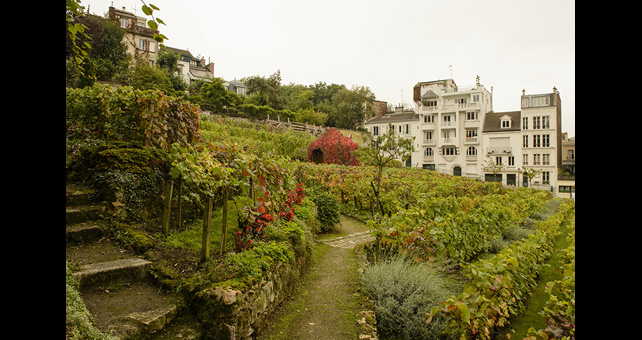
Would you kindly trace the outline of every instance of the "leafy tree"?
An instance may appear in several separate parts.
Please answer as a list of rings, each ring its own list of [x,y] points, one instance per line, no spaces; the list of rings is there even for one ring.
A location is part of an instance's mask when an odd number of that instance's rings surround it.
[[[147,90],[148,89],[157,89],[162,91],[167,94],[173,94],[173,86],[167,70],[149,65],[145,60],[137,60],[129,75],[129,79],[123,79],[135,89]]]
[[[212,83],[207,82],[202,85],[200,89],[200,101],[199,103],[202,109],[209,110],[216,112],[222,112],[225,107],[233,107],[241,103],[242,101],[240,97],[234,93],[226,90],[222,84],[223,80],[220,78],[215,78]]]
[[[483,162],[482,166],[482,170],[486,172],[491,172],[493,175],[493,181],[497,183],[497,174],[501,173],[503,170],[507,168],[507,165],[503,164],[498,164],[495,162],[489,157]]]
[[[369,87],[361,86],[353,86],[351,90],[345,89],[340,89],[332,98],[333,109],[328,114],[328,118],[327,125],[342,128],[355,130],[363,124],[366,116],[372,115],[372,106],[365,103],[373,104],[375,97]]]
[[[281,109],[283,105],[280,97],[281,95],[281,80],[280,70],[278,70],[267,78],[256,75],[242,78],[241,80],[248,88],[248,96],[257,93],[266,97],[271,107],[276,110]]]
[[[308,146],[308,159],[316,163],[331,164],[354,165],[360,165],[359,161],[356,156],[351,153],[354,150],[358,149],[358,145],[347,137],[345,137],[338,129],[330,129]]]
[[[179,91],[183,91],[187,90],[187,84],[185,80],[182,75],[178,66],[179,54],[169,51],[162,47],[158,53],[157,62],[158,67],[167,71],[169,77],[172,84],[174,90]]]
[[[529,168],[524,168],[522,172],[523,174],[527,176],[529,185],[531,185],[533,178],[534,178],[538,176],[542,173],[542,170],[541,169]]]
[[[369,135],[363,136],[366,146],[358,149],[355,153],[359,158],[359,160],[365,164],[373,165],[378,167],[377,177],[375,178],[377,185],[375,194],[379,203],[380,207],[379,194],[381,187],[383,168],[390,165],[392,161],[398,159],[404,162],[409,158],[414,150],[414,141],[415,137],[409,138],[405,138],[399,135],[395,135],[395,131],[389,123],[387,133],[371,139]]]

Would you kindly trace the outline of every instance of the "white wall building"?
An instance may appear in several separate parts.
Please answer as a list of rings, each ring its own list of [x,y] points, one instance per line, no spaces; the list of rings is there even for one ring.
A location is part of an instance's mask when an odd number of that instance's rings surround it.
[[[522,138],[523,138],[521,151],[523,167],[539,169],[543,172],[533,180],[532,186],[546,189],[552,187],[557,190],[557,168],[562,167],[562,137],[561,114],[561,99],[558,90],[554,87],[552,93],[526,95],[523,89],[521,98]]]
[[[413,91],[415,106],[414,112],[405,112],[398,107],[394,113],[389,113],[367,120],[364,125],[374,138],[387,132],[390,123],[396,134],[415,138],[415,150],[405,165],[439,171],[443,173],[481,179],[486,181],[497,180],[506,185],[522,186],[526,184],[549,191],[553,187],[557,193],[557,167],[561,167],[562,158],[561,147],[561,103],[559,92],[553,87],[553,93],[528,95],[523,91],[521,99],[521,111],[492,112],[492,86],[490,92],[480,83],[478,76],[475,86],[458,87],[452,79],[422,82],[415,85]],[[496,176],[482,168],[487,160],[505,165],[504,169]],[[525,167],[538,169],[543,172],[530,183],[522,173]]]
[[[520,172],[522,169],[522,157],[520,152],[522,140],[521,125],[521,111],[501,112],[491,112],[486,113],[482,131],[482,137],[483,153],[479,154],[483,158],[482,167],[485,181],[495,181],[500,182],[505,185],[512,185],[517,186],[523,183]],[[484,166],[491,163],[503,166],[501,172],[494,174],[490,171],[484,170]]]
[[[419,117],[418,135],[416,139],[416,152],[413,156],[413,166],[436,170],[447,174],[481,178],[480,166],[483,159],[482,154],[481,131],[486,112],[492,110],[492,94],[479,82],[479,76],[474,86],[459,88],[452,79],[423,82],[418,83],[413,90],[413,99],[415,103],[415,110]]]

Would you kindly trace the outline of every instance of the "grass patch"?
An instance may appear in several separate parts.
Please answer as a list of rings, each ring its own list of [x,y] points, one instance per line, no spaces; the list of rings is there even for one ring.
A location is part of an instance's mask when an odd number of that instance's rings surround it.
[[[189,249],[197,252],[201,251],[202,244],[203,222],[203,218],[194,220],[186,226],[184,230],[180,231],[171,231],[165,241],[165,245],[171,248],[178,248]],[[222,206],[212,211],[211,232],[210,240],[212,250],[217,251],[220,249],[220,244],[222,236]],[[227,245],[226,250],[234,249],[234,234],[238,229],[238,216],[233,201],[228,201],[228,210]]]

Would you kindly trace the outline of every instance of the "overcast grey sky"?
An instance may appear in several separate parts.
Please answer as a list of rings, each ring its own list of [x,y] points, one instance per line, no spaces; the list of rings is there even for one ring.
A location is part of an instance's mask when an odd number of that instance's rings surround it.
[[[169,38],[165,45],[188,50],[195,56],[200,55],[215,63],[215,76],[229,80],[254,75],[268,76],[280,69],[283,82],[310,85],[321,81],[338,84],[368,86],[379,100],[398,105],[402,100],[406,106],[412,106],[412,87],[419,82],[450,78],[452,64],[452,77],[458,86],[474,85],[476,75],[487,89],[494,88],[493,107],[495,111],[519,111],[522,88],[527,94],[550,93],[556,86],[562,99],[562,130],[575,137],[575,2],[567,0],[393,0],[330,0],[318,1],[296,0],[145,0],[161,9],[154,14],[166,23],[160,31]],[[103,15],[111,4],[143,16],[141,0],[81,0],[81,5],[90,6],[90,13]]]

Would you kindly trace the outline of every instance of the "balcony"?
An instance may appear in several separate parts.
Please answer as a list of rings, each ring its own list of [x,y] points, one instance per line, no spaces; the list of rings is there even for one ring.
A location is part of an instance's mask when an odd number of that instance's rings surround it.
[[[455,121],[453,122],[441,122],[440,125],[443,128],[456,128],[457,126],[457,122]]]
[[[442,137],[441,140],[441,145],[455,145],[457,138],[446,138]]]
[[[487,147],[487,155],[511,155],[512,153],[512,147]]]
[[[423,159],[424,162],[432,162],[434,161],[434,157],[433,155],[429,156],[428,156],[424,154]]]
[[[422,106],[421,111],[424,112],[434,112],[438,111],[439,107],[440,106]]]
[[[435,139],[423,139],[422,145],[435,145]]]
[[[478,137],[466,137],[465,140],[465,144],[478,144],[479,142],[479,141]]]

